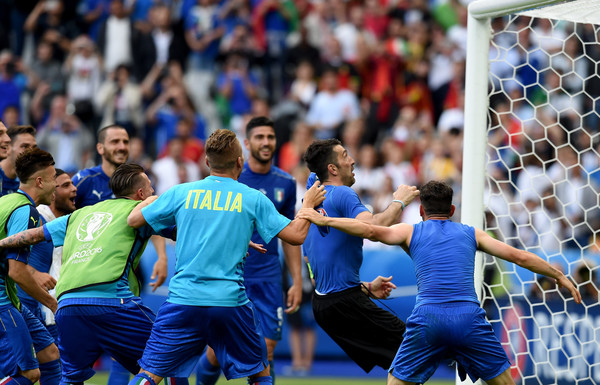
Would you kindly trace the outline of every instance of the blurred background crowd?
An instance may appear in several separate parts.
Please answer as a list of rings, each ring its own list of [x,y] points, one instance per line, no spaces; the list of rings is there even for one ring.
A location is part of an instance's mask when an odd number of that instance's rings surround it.
[[[36,126],[38,145],[56,155],[57,166],[71,173],[96,164],[95,131],[111,122],[125,126],[131,137],[130,159],[153,171],[153,179],[158,195],[174,184],[200,178],[208,173],[203,160],[203,141],[216,127],[234,130],[243,140],[245,123],[251,116],[266,115],[275,120],[278,143],[275,164],[297,178],[299,196],[303,194],[308,172],[300,156],[315,138],[339,137],[355,161],[356,190],[375,213],[384,210],[396,185],[418,185],[430,179],[447,180],[454,186],[458,220],[460,213],[468,0],[0,0],[0,117],[7,126],[18,123]],[[490,56],[507,60],[491,65],[490,161],[488,190],[489,224],[497,229],[498,236],[520,247],[541,247],[544,251],[592,247],[600,221],[596,205],[600,179],[599,166],[598,113],[582,114],[573,111],[594,111],[600,90],[595,68],[600,51],[594,27],[536,21],[521,17],[503,33],[507,18],[493,21],[496,34]],[[408,206],[403,221],[419,222],[418,205]],[[580,28],[579,38],[572,34],[574,28]]]

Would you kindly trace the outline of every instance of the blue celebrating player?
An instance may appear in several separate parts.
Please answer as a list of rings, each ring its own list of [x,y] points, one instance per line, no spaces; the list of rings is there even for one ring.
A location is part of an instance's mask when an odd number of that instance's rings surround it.
[[[308,221],[296,219],[292,221],[279,213],[271,201],[264,194],[237,181],[244,167],[242,148],[234,133],[228,130],[216,130],[206,142],[206,156],[211,175],[200,181],[177,185],[161,195],[156,201],[147,200],[129,215],[129,224],[136,227],[149,223],[157,232],[175,224],[178,229],[176,272],[169,285],[169,297],[160,309],[143,357],[139,362],[142,370],[129,384],[146,383],[150,385],[158,384],[165,376],[189,376],[207,344],[213,349],[227,379],[249,377],[249,384],[271,384],[265,341],[255,315],[254,307],[247,297],[244,285],[244,264],[250,239],[255,228],[267,244],[276,236],[289,243],[299,245],[304,241],[310,225]],[[303,207],[312,208],[324,200],[324,189],[317,183],[305,194]]]
[[[274,383],[273,354],[276,344],[281,338],[281,329],[283,321],[283,292],[282,271],[279,257],[277,240],[273,239],[269,242],[264,242],[259,233],[255,230],[252,236],[252,241],[257,244],[266,244],[266,253],[263,254],[252,248],[248,249],[249,255],[245,262],[244,283],[248,297],[256,308],[257,314],[266,343],[271,373]],[[274,124],[268,117],[254,117],[247,124],[245,145],[250,154],[249,158],[246,162],[238,181],[263,193],[272,201],[279,213],[291,219],[295,217],[296,193],[296,183],[291,175],[272,165],[272,160],[275,152],[276,142]],[[302,299],[301,248],[282,241],[285,261],[293,280],[292,288],[288,289],[286,314],[297,310]],[[200,360],[197,372],[197,385],[215,385],[220,373],[220,368],[213,350],[210,347]]]
[[[474,274],[475,252],[479,250],[517,264],[534,272],[554,278],[559,286],[567,288],[577,303],[581,303],[581,296],[570,280],[561,272],[533,253],[517,249],[493,238],[482,230],[450,221],[455,209],[452,204],[453,190],[445,182],[430,181],[420,189],[421,202],[420,211],[423,221],[415,225],[399,224],[389,227],[378,226],[347,218],[325,217],[313,210],[302,209],[298,216],[309,220],[317,225],[330,226],[352,235],[403,247],[413,260],[417,279],[418,291],[415,307],[407,322],[407,330],[400,348],[389,371],[388,385],[406,385],[426,382],[445,358],[452,357],[462,366],[473,381],[480,378],[491,385],[514,384],[510,371],[510,362],[480,306],[474,287]]]
[[[11,141],[2,143],[3,146],[9,145],[10,149],[4,158],[0,157],[0,197],[17,191],[19,187],[20,181],[17,176],[16,167],[16,160],[21,153],[28,149],[36,146],[36,129],[32,126],[26,125],[10,126],[6,133]]]

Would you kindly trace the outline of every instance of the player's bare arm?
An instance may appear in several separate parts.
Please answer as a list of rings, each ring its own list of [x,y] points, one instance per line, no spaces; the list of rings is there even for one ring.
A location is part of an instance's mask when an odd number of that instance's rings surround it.
[[[8,260],[9,266],[9,270],[8,275],[28,294],[48,308],[55,312],[57,308],[57,301],[53,296],[48,293],[47,289],[39,285],[30,273],[25,263],[11,259]]]
[[[134,228],[139,228],[147,224],[147,223],[141,212],[142,208],[146,207],[157,199],[158,199],[158,196],[154,195],[147,198],[139,204],[132,210],[127,219],[127,224]]]
[[[292,278],[292,284],[287,293],[287,302],[285,312],[287,314],[291,314],[298,310],[302,299],[302,259],[300,246],[295,246],[283,241],[282,246],[284,254],[284,259]]]
[[[577,304],[581,304],[581,295],[570,280],[560,271],[555,268],[546,261],[535,254],[524,250],[520,250],[515,248],[495,239],[480,229],[475,229],[475,233],[478,247],[479,250],[516,264],[529,270],[539,274],[554,278],[559,286],[568,289]]]
[[[40,286],[44,287],[49,290],[55,288],[57,280],[48,273],[40,272],[30,265],[28,263],[27,268],[30,273],[38,283]]]
[[[395,223],[402,212],[406,205],[410,204],[420,193],[418,189],[414,186],[400,185],[393,194],[393,200],[387,208],[382,212],[374,215],[368,211],[365,211],[357,215],[356,219],[376,225],[385,226],[389,226]]]
[[[9,237],[5,238],[0,241],[0,248],[18,248],[33,245],[41,242],[45,240],[44,232],[42,227],[37,227],[35,228],[26,230],[13,235]]]
[[[290,244],[295,245],[301,245],[304,241],[308,233],[310,226],[310,221],[297,217],[278,233],[277,237]],[[313,209],[324,201],[325,197],[325,193],[324,186],[317,180],[306,193],[303,198],[303,208],[308,208]]]

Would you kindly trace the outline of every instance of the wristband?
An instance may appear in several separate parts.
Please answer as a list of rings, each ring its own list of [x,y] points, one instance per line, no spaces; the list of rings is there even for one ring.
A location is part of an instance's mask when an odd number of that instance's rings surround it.
[[[406,206],[406,204],[401,200],[394,199],[393,201],[392,199],[392,202],[396,202],[401,204],[402,206],[402,210],[404,210]]]

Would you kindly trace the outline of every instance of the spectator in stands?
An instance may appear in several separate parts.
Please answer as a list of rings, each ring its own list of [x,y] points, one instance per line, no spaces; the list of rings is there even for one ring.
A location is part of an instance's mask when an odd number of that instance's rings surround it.
[[[51,43],[42,40],[39,43],[36,50],[36,57],[34,61],[31,65],[27,73],[28,79],[28,89],[33,92],[41,83],[49,84],[51,94],[64,93],[65,87],[65,81],[60,63],[53,58],[53,47]]]
[[[94,101],[97,111],[102,112],[102,118],[100,126],[104,127],[112,124],[116,124],[126,129],[130,136],[141,135],[144,122],[141,87],[132,81],[130,67],[126,65],[119,65],[109,76],[100,88],[95,96]]]
[[[337,76],[337,71],[334,67],[329,67],[322,72],[321,87],[321,91],[317,93],[311,104],[305,121],[315,129],[315,138],[320,139],[332,138],[338,136],[344,122],[354,120],[360,117],[361,113],[358,99],[356,95],[350,91],[345,89],[340,89]]]
[[[157,177],[156,188],[156,194],[160,195],[170,188],[178,184],[200,180],[200,171],[197,165],[193,162],[184,158],[183,155],[184,144],[182,139],[175,137],[169,141],[167,154],[165,157],[155,161],[152,167],[152,173]]]
[[[110,15],[110,10],[109,12],[110,5],[113,0],[81,0],[80,8],[78,6],[78,13],[83,22],[86,26],[85,31],[94,41],[98,42],[100,28]]]
[[[186,41],[191,50],[189,57],[189,68],[193,71],[211,71],[215,69],[215,60],[218,55],[220,40],[223,35],[224,31],[218,16],[217,7],[214,0],[197,0],[196,4],[185,17],[185,35]]]
[[[354,170],[356,182],[353,188],[358,192],[362,199],[366,204],[373,205],[378,192],[382,191],[386,185],[386,175],[380,163],[380,158],[376,148],[370,144],[365,144],[361,146],[357,156],[357,164]],[[382,212],[381,207],[378,207],[378,212]],[[383,205],[387,205],[387,200]],[[386,199],[390,196],[387,194]]]
[[[136,32],[130,19],[126,12],[124,0],[110,0],[110,15],[100,26],[98,34],[98,46],[104,60],[104,70],[107,74],[115,70],[118,65],[123,64],[128,64],[130,65],[134,63],[133,48],[136,43]]]
[[[302,121],[299,121],[294,125],[291,139],[280,147],[278,161],[279,168],[291,174],[293,170],[300,165],[302,156],[308,147],[314,140],[313,132],[312,128]]]
[[[57,95],[53,97],[50,112],[50,116],[46,125],[38,134],[36,138],[39,147],[53,154],[57,167],[72,175],[78,171],[88,166],[92,158],[94,142],[94,138],[90,131],[82,125],[81,121],[74,115],[67,113],[67,103],[64,95]]]
[[[87,124],[91,124],[94,117],[93,99],[97,94],[100,88],[102,73],[102,60],[96,49],[95,45],[91,39],[86,35],[81,35],[73,41],[69,54],[64,64],[63,69],[67,78],[67,95],[69,102],[73,103],[78,114]]]
[[[252,100],[257,95],[258,89],[258,79],[248,69],[249,64],[246,58],[237,53],[231,53],[227,58],[223,70],[218,76],[216,85],[219,93],[228,101],[228,107],[232,115],[243,115],[249,112],[251,108]]]
[[[4,111],[1,116],[0,121],[2,121],[6,127],[10,127],[14,125],[17,125],[21,123],[20,111],[19,110],[16,106],[8,106],[4,108]]]
[[[5,108],[9,106],[14,106],[20,109],[20,92],[19,87],[16,81],[16,63],[13,59],[12,53],[8,50],[0,51],[0,90],[3,90],[0,93],[0,115],[4,112]]]

